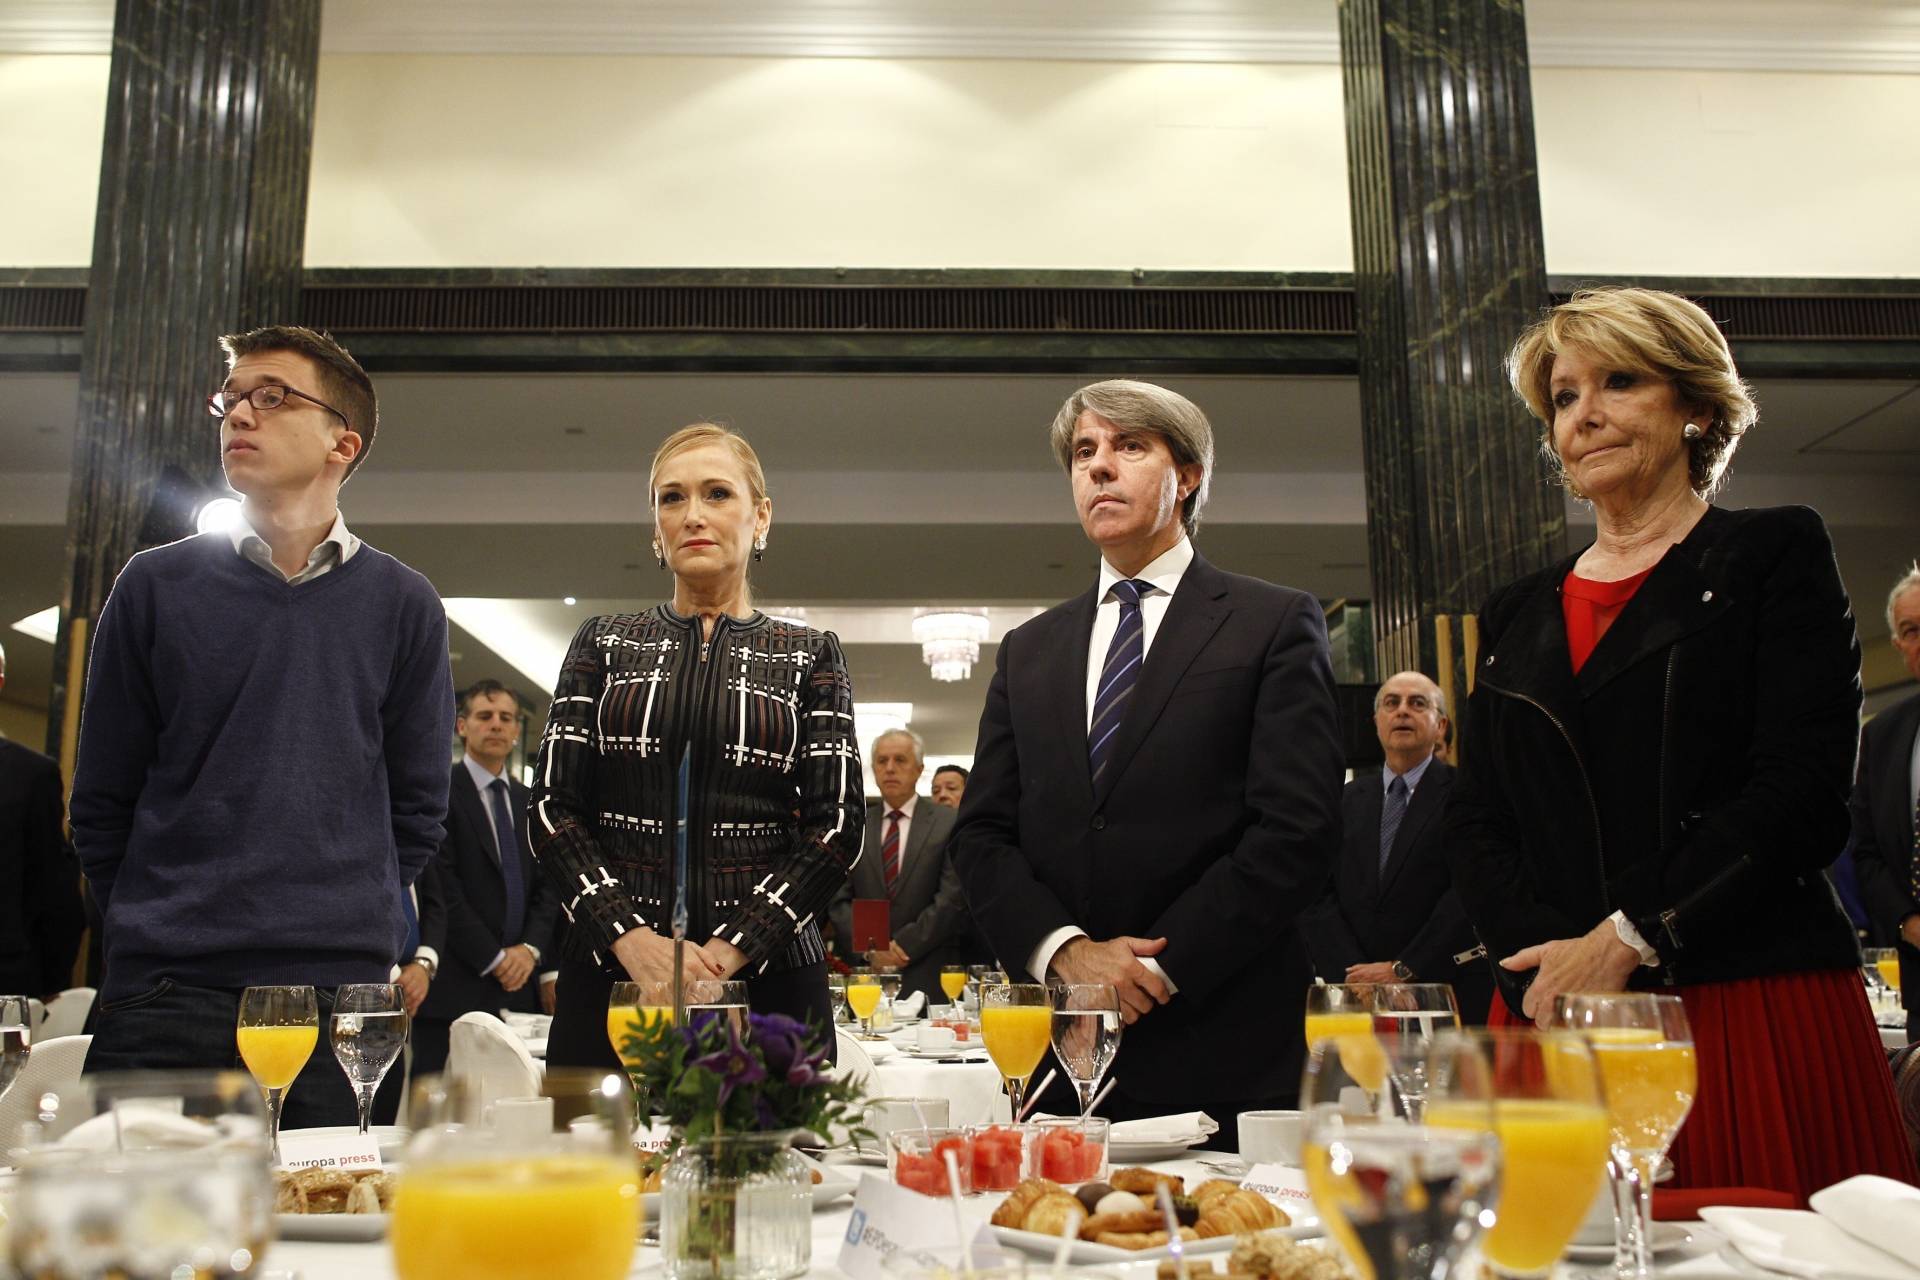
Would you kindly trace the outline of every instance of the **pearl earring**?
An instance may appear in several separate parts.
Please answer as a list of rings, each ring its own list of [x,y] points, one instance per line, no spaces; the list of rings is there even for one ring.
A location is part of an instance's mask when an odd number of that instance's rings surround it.
[[[1703,435],[1702,428],[1696,423],[1688,422],[1683,429],[1683,438],[1690,441],[1699,439]]]

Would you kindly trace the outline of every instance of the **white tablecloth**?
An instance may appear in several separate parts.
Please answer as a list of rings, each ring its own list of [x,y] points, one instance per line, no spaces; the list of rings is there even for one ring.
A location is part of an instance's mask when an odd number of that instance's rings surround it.
[[[870,1095],[876,1098],[925,1097],[945,1098],[949,1104],[949,1123],[956,1126],[1004,1121],[1010,1118],[1009,1101],[1003,1089],[999,1072],[989,1061],[942,1062],[917,1060],[897,1051],[875,1065],[875,1080]]]

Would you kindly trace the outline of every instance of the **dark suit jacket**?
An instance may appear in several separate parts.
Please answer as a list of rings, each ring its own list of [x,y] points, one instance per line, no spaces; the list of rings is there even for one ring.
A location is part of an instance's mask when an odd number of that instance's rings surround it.
[[[70,987],[73,966],[85,922],[81,904],[79,867],[63,830],[63,797],[58,767],[52,759],[11,741],[0,740],[0,990],[42,997]]]
[[[519,839],[515,853],[520,863],[525,893],[524,927],[520,937],[503,937],[505,889],[488,809],[463,760],[452,766],[446,839],[432,864],[435,891],[444,909],[444,938],[439,967],[420,1011],[421,1017],[451,1019],[469,1011],[538,1010],[538,973],[517,992],[506,993],[493,976],[481,973],[505,946],[525,941],[541,952],[538,970],[557,968],[558,956],[552,942],[559,907],[557,895],[535,866],[527,836],[527,788],[510,778],[509,806]],[[423,913],[423,942],[427,940]]]
[[[1452,984],[1464,1022],[1484,1023],[1492,996],[1492,978],[1482,960],[1455,966],[1452,956],[1475,948],[1474,934],[1452,885],[1443,845],[1443,813],[1455,771],[1437,759],[1430,762],[1414,791],[1383,870],[1379,863],[1379,845],[1385,790],[1379,769],[1368,767],[1345,787],[1342,799],[1344,842],[1325,896],[1303,918],[1302,923],[1318,976],[1337,984],[1351,965],[1399,960],[1411,968],[1417,981]]]
[[[1915,897],[1915,814],[1910,802],[1910,770],[1916,734],[1920,734],[1920,694],[1913,695],[1873,717],[1864,727],[1855,785],[1851,797],[1852,853],[1863,898],[1877,925],[1896,936],[1901,918],[1920,911],[1920,900]],[[1920,1024],[1920,951],[1899,941],[1902,994],[1910,1025]]]
[[[947,848],[957,811],[917,796],[911,811],[901,882],[893,898],[889,914],[892,937],[912,960],[903,973],[903,991],[925,991],[930,1001],[945,1002],[938,980],[941,966],[962,962],[959,944],[967,920],[965,900]],[[852,900],[887,897],[882,859],[886,806],[880,801],[868,801],[863,852],[830,910],[837,939],[852,940]]]
[[[1159,958],[1179,994],[1127,1029],[1112,1071],[1126,1100],[1180,1111],[1196,1100],[1291,1099],[1301,1071],[1304,992],[1312,975],[1296,916],[1320,894],[1338,847],[1338,799],[1343,769],[1323,612],[1311,595],[1216,569],[1197,554],[1167,608],[1142,668],[1099,790],[1094,789],[1088,758],[1085,676],[1097,587],[1011,631],[1001,644],[981,723],[974,767],[953,836],[954,858],[974,916],[1001,960],[1017,969],[1058,926],[1076,925],[1098,941],[1125,935],[1168,939]]]

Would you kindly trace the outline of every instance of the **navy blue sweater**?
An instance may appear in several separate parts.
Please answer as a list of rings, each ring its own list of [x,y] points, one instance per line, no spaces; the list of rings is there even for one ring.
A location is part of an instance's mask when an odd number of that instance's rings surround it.
[[[236,553],[226,535],[215,532],[140,553],[120,573],[95,631],[71,804],[74,845],[105,917],[103,1003],[147,991],[163,979],[203,986],[384,982],[405,938],[401,888],[415,879],[444,837],[453,710],[445,612],[430,582],[392,557],[365,545],[331,572],[294,587]]]

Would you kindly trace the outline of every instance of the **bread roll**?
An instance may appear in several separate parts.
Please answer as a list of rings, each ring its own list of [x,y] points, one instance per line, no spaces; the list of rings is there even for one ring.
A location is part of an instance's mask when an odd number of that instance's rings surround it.
[[[1023,1225],[1023,1230],[1056,1236],[1063,1236],[1076,1229],[1088,1216],[1077,1197],[1063,1190],[1057,1190],[1048,1193],[1033,1203],[1026,1212]]]

